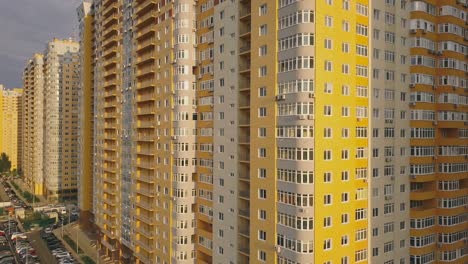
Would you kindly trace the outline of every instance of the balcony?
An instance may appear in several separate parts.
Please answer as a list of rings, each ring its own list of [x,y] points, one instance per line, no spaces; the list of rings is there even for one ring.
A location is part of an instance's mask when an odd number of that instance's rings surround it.
[[[144,108],[138,108],[136,112],[139,115],[151,115],[155,114],[156,109],[151,107],[148,107]]]
[[[136,218],[144,222],[149,225],[154,225],[155,219],[154,217],[150,216],[146,216],[140,213],[140,214],[135,215]]]
[[[135,50],[139,51],[151,46],[155,46],[155,38],[150,38],[145,40],[144,40],[140,42],[138,42],[137,47],[137,49]]]
[[[156,29],[157,28],[151,25],[146,27],[141,29],[142,30],[137,30],[136,36],[138,40],[139,39],[144,36],[148,35],[149,33],[153,33],[153,36]]]
[[[145,242],[141,240],[135,240],[135,244],[139,246],[148,252],[154,252],[154,248],[153,245],[149,244],[152,242]]]
[[[410,199],[413,200],[427,200],[434,199],[436,196],[436,192],[431,190],[424,191],[424,190],[422,191],[411,191],[410,194]]]
[[[153,79],[148,79],[150,80],[145,80],[138,83],[137,85],[137,89],[141,89],[150,87],[154,87],[155,85],[155,80]]]
[[[244,46],[239,48],[239,54],[242,55],[246,55],[250,54],[251,50],[251,46],[250,45],[246,45]]]
[[[107,219],[102,219],[102,223],[103,223],[112,228],[116,228],[117,226],[115,219],[114,221]]]
[[[239,191],[239,197],[243,199],[249,200],[250,198],[250,192],[248,191]]]
[[[138,18],[136,20],[135,26],[138,27],[142,24],[146,23],[146,22],[151,20],[152,18],[153,20],[155,19],[157,15],[156,12],[155,13],[153,9],[151,11],[147,13],[142,16],[138,16]]]
[[[137,175],[136,180],[141,181],[147,183],[154,183],[154,181],[153,177],[149,176],[140,176],[142,175],[138,176]]]
[[[136,258],[138,261],[138,263],[142,263],[149,264],[153,263],[149,257],[148,256],[138,252],[139,253],[135,252],[133,253]]]
[[[249,219],[250,217],[250,211],[248,210],[244,210],[240,209],[238,213],[239,215],[239,216]]]
[[[150,197],[154,197],[156,192],[154,189],[146,188],[138,188],[137,187],[136,192],[144,195]]]
[[[136,231],[141,234],[148,238],[154,238],[154,233],[153,231],[142,227],[138,227],[137,229],[136,227]]]
[[[140,201],[136,201],[136,206],[140,207],[148,211],[154,211],[155,209],[155,208],[154,204],[148,202]]]
[[[116,206],[116,200],[113,198],[106,197],[102,198],[102,200],[103,202],[108,204],[112,206]]]
[[[142,128],[154,128],[156,124],[156,121],[138,121],[137,126],[137,127]]]
[[[140,12],[145,10],[149,8],[153,5],[155,5],[157,4],[157,0],[145,0],[147,1],[142,1],[138,4],[135,7],[135,13],[140,13]]]
[[[143,69],[137,70],[136,75],[140,76],[139,77],[150,74],[154,75],[155,71],[155,69],[154,69],[156,66],[152,64],[148,66],[147,66]]]
[[[141,56],[138,56],[136,62],[137,65],[150,61],[155,59],[155,54],[154,52],[151,52],[147,53]]]
[[[113,3],[103,9],[102,13],[104,17],[108,17],[107,16],[110,11],[117,10],[118,6],[117,8],[117,2],[113,2]]]
[[[137,155],[152,156],[156,155],[155,154],[154,151],[153,151],[149,149],[139,149],[141,150],[137,150]]]
[[[139,167],[146,169],[150,169],[154,170],[155,168],[154,163],[153,161],[149,162],[151,161],[140,161],[136,163],[136,166]]]
[[[154,142],[155,138],[155,136],[153,135],[138,135],[137,137],[137,141],[152,142]]]

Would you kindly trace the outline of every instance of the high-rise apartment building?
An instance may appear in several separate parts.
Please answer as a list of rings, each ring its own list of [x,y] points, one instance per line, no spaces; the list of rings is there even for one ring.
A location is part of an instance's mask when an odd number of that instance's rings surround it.
[[[25,95],[24,100],[25,113],[24,118],[24,142],[25,167],[24,171],[26,180],[34,189],[34,194],[44,196],[50,201],[75,200],[77,195],[77,157],[78,149],[77,145],[78,115],[78,89],[79,85],[78,72],[78,43],[68,40],[55,39],[48,43],[44,54],[36,54],[29,62],[24,72]]]
[[[36,195],[44,195],[43,162],[43,146],[44,106],[44,77],[43,66],[44,60],[42,54],[34,54],[30,59],[25,67],[23,74],[23,124],[23,148],[22,153],[23,169],[23,173],[26,184],[31,188],[31,192]]]
[[[320,1],[250,1],[178,0],[174,1],[126,0],[94,0],[88,12],[81,12],[80,21],[90,16],[88,39],[82,34],[82,74],[95,77],[86,84],[93,90],[94,118],[93,214],[100,233],[101,248],[114,259],[131,263],[342,263],[429,263],[430,256],[439,261],[451,254],[459,261],[465,254],[460,245],[455,253],[440,253],[435,240],[457,237],[459,243],[466,235],[466,213],[462,210],[466,203],[466,150],[466,86],[466,48],[461,37],[457,37],[458,44],[439,44],[454,50],[450,55],[457,56],[457,70],[446,70],[458,77],[457,96],[457,122],[430,140],[421,141],[414,136],[423,133],[415,119],[430,114],[414,112],[420,104],[415,98],[424,98],[417,89],[433,88],[416,83],[424,78],[414,70],[421,69],[424,74],[440,74],[437,52],[432,50],[433,68],[421,68],[420,45],[431,43],[418,36],[437,37],[433,32],[412,30],[429,24],[427,14],[423,20],[414,18],[423,4],[401,0],[371,1],[328,0]],[[426,166],[448,169],[429,158],[420,159],[432,164],[416,165],[420,158],[415,155],[430,145],[434,151],[443,134],[449,140],[440,151],[460,156],[451,158],[458,182],[435,183],[437,177],[413,176],[415,171],[427,172]],[[457,209],[432,222],[456,221],[456,236],[450,230],[436,235],[434,226],[419,226],[427,221],[415,216],[421,211],[435,215],[436,196],[445,194],[437,186],[457,187],[457,201],[441,198],[439,207],[457,204]],[[452,6],[451,13],[466,16],[466,7],[453,0],[444,4]],[[432,195],[429,201],[414,201],[419,194]],[[437,21],[448,15],[437,9]],[[422,104],[432,109],[441,104]],[[420,123],[423,127],[433,125],[431,121]]]
[[[78,126],[78,89],[79,85],[78,72],[79,59],[78,54],[78,50],[79,44],[70,40],[63,40],[55,39],[49,42],[44,53],[44,153],[43,158],[45,195],[49,201],[76,200],[77,196],[78,144],[77,140]]]
[[[410,258],[411,263],[467,263],[468,259],[467,241],[468,229],[467,214],[468,192],[468,101],[467,56],[468,52],[467,9],[467,1],[412,1],[411,6],[410,36],[411,54],[411,80],[410,89],[411,113],[411,164],[410,173],[411,177],[410,194],[411,219]]]
[[[18,88],[11,89],[7,89],[0,85],[0,153],[6,153],[11,161],[11,170],[21,171],[22,130],[22,124],[21,120],[22,110],[22,89]]]

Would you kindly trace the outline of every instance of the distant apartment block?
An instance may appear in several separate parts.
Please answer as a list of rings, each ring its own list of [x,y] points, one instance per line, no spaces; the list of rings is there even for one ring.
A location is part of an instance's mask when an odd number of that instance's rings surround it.
[[[21,101],[22,103],[22,89],[18,88],[11,89],[7,89],[0,84],[0,153],[6,153],[11,161],[11,170],[21,171],[21,165],[22,133],[22,124],[21,120],[22,112]]]
[[[34,193],[45,196],[49,201],[63,201],[77,198],[78,144],[78,94],[79,80],[78,69],[79,61],[78,52],[79,44],[70,40],[63,40],[55,39],[47,44],[44,54],[36,54],[27,65],[24,75],[25,93],[24,104],[25,108],[24,123],[29,128],[25,129],[24,137],[26,138],[25,147],[28,151],[24,153],[26,160],[24,174],[30,186],[34,186]]]

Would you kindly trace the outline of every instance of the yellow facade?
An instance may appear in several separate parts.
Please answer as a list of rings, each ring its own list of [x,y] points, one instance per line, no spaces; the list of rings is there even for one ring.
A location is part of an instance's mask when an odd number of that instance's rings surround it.
[[[11,170],[21,170],[21,153],[22,131],[21,109],[22,95],[22,89],[18,88],[15,88],[11,90],[0,90],[0,140],[0,153],[6,153],[11,161]]]

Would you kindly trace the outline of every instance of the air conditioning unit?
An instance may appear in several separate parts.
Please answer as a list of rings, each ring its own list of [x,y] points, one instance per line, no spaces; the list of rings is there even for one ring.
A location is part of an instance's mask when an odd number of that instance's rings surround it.
[[[415,84],[410,84],[409,87],[411,88],[415,88]]]
[[[394,123],[393,122],[393,120],[391,119],[385,119],[385,123],[390,124]]]
[[[456,90],[457,87],[456,86],[452,86],[452,89],[455,90]]]
[[[417,32],[417,30],[415,29],[411,29],[410,33],[412,34],[416,34]]]
[[[387,201],[392,199],[392,196],[388,195],[386,195],[385,197],[385,201],[386,199]]]
[[[363,179],[363,183],[367,183],[367,179]]]
[[[424,28],[422,31],[422,34],[426,34],[427,32],[426,28],[425,30]]]
[[[434,126],[438,124],[437,121],[433,121],[432,123]]]
[[[392,158],[388,157],[389,158],[385,158],[386,163],[387,162],[391,162],[392,160]]]
[[[309,93],[309,98],[314,98],[315,97],[314,93]]]
[[[177,136],[172,136],[171,139],[173,140],[177,140]]]
[[[416,175],[410,175],[411,179],[416,179]]]
[[[302,120],[306,120],[306,116],[304,115],[299,115],[299,119]]]
[[[414,102],[410,102],[410,106],[415,106],[417,104]]]
[[[362,120],[361,118],[357,118],[357,120],[358,122]]]
[[[436,86],[434,85],[432,85],[432,89],[435,90],[436,90]]]
[[[314,115],[310,114],[307,116],[308,120],[313,120],[314,119]]]
[[[285,95],[277,95],[276,97],[276,101],[280,101],[285,100]]]
[[[440,56],[442,55],[442,51],[437,51],[437,55]]]
[[[432,160],[437,160],[439,158],[436,156],[431,157],[434,159]]]
[[[394,181],[395,180],[395,176],[390,176],[390,180]]]

